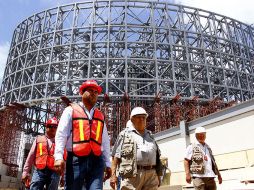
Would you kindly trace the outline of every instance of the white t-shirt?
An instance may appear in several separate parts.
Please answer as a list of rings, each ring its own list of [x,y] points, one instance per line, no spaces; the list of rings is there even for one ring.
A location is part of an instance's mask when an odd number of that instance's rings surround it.
[[[204,159],[205,169],[205,173],[203,174],[192,174],[193,177],[201,177],[199,178],[206,177],[215,177],[215,174],[212,169],[212,163],[211,156],[209,152],[207,144],[203,145],[198,142],[195,142],[196,145],[200,147],[202,152],[203,152],[203,155],[207,157],[207,161],[205,160]],[[193,153],[193,146],[195,145],[189,145],[186,150],[185,158],[189,160],[191,160]]]

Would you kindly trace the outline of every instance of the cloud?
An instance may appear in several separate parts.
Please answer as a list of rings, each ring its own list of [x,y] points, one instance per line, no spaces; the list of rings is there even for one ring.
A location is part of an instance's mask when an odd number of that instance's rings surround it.
[[[5,42],[5,43],[0,44],[0,84],[2,83],[2,79],[3,77],[6,64],[8,53],[9,52],[10,44],[9,42]]]
[[[241,2],[238,1],[240,0],[212,0],[214,1],[208,0],[175,0],[175,3],[179,3],[180,4],[203,9],[208,11],[217,13],[222,15],[227,16],[245,23],[248,24],[253,24],[254,22],[254,13],[253,9],[254,5],[254,1],[250,0],[241,0]]]

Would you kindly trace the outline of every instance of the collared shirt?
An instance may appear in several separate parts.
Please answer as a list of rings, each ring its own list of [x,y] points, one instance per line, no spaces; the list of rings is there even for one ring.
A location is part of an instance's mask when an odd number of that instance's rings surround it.
[[[132,123],[132,125],[128,126],[125,130],[131,132],[135,142],[136,142],[137,146],[137,165],[148,166],[152,165],[156,165],[156,159],[157,147],[155,141],[151,136],[151,135],[149,131],[145,129],[145,131],[144,135],[140,134],[135,128]],[[121,158],[121,149],[123,141],[123,136],[120,136],[117,141],[116,147],[115,150],[115,157],[120,158]]]
[[[200,147],[202,152],[203,152],[203,155],[207,157],[207,161],[205,160],[204,159],[205,169],[205,173],[203,174],[194,174],[191,176],[196,177],[201,177],[199,178],[206,177],[215,177],[215,174],[212,169],[212,163],[211,156],[208,149],[208,145],[206,144],[203,145],[197,141],[198,142],[195,142],[196,145]],[[185,158],[189,160],[191,160],[193,153],[193,145],[189,145],[186,150],[186,153]]]
[[[68,151],[72,151],[72,132],[71,134],[72,126],[72,115],[73,109],[70,105],[69,107],[65,108],[61,117],[59,123],[57,130],[55,139],[56,143],[55,150],[55,155],[54,153],[55,160],[62,160],[65,146],[67,150]],[[107,167],[111,167],[110,156],[110,143],[107,129],[105,123],[104,125],[102,137],[102,147],[101,145],[102,155],[104,160]],[[82,102],[78,103],[84,110],[90,120],[91,120],[94,113],[95,107],[93,107],[90,111],[90,112],[87,110]]]
[[[32,146],[27,157],[23,170],[22,176],[24,176],[24,177],[28,175],[31,171],[31,169],[35,162],[36,154],[36,141],[37,137],[33,142]],[[48,147],[51,147],[53,142],[55,142],[55,138],[47,138]]]

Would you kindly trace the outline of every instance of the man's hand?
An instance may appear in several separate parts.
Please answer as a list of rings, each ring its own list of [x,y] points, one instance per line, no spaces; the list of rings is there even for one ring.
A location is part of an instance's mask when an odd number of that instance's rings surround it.
[[[65,162],[64,164],[64,160],[57,160],[54,162],[54,166],[56,171],[59,175],[62,175],[64,171],[65,167],[64,169]]]
[[[22,176],[22,181],[27,189],[28,188],[30,187],[31,178],[30,174],[26,174],[28,175]]]
[[[60,181],[60,187],[64,187],[64,182],[65,184],[64,177],[65,176],[61,176]]]
[[[221,175],[218,175],[218,178],[219,184],[222,184],[222,179]]]
[[[115,190],[117,187],[118,182],[117,177],[115,174],[113,174],[110,179],[110,186],[113,187],[111,188]]]
[[[191,182],[190,166],[190,159],[189,161],[186,157],[184,160],[184,166],[186,177],[186,182],[190,184]]]
[[[156,176],[158,177],[158,180],[159,182],[158,186],[159,188],[161,184],[161,180],[160,176]]]
[[[190,184],[191,182],[191,177],[190,173],[186,173],[186,182]]]
[[[104,182],[111,177],[112,172],[110,167],[106,167],[105,172],[104,178],[103,181]]]

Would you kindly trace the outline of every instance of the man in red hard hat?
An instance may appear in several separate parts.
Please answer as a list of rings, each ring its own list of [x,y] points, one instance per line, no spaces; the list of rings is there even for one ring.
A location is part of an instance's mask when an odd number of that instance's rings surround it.
[[[43,190],[45,185],[47,189],[53,190],[57,190],[59,182],[60,176],[55,170],[54,165],[55,136],[58,124],[58,120],[54,117],[49,119],[46,123],[46,134],[44,135],[37,136],[33,143],[25,163],[22,176],[22,180],[28,189],[30,185],[30,190]],[[35,168],[33,173],[32,180],[30,176],[31,169],[34,164]]]
[[[81,190],[84,183],[85,183],[85,190],[102,189],[104,181],[111,177],[110,148],[110,143],[104,116],[101,111],[96,108],[95,106],[97,102],[98,95],[102,92],[102,89],[95,80],[87,80],[80,86],[79,91],[83,101],[78,104],[76,103],[71,103],[70,106],[65,109],[61,117],[57,131],[56,136],[55,166],[58,172],[60,173],[64,170],[63,151],[64,147],[66,147],[68,154],[66,163],[65,184],[65,190]],[[104,170],[106,174],[104,177]]]

